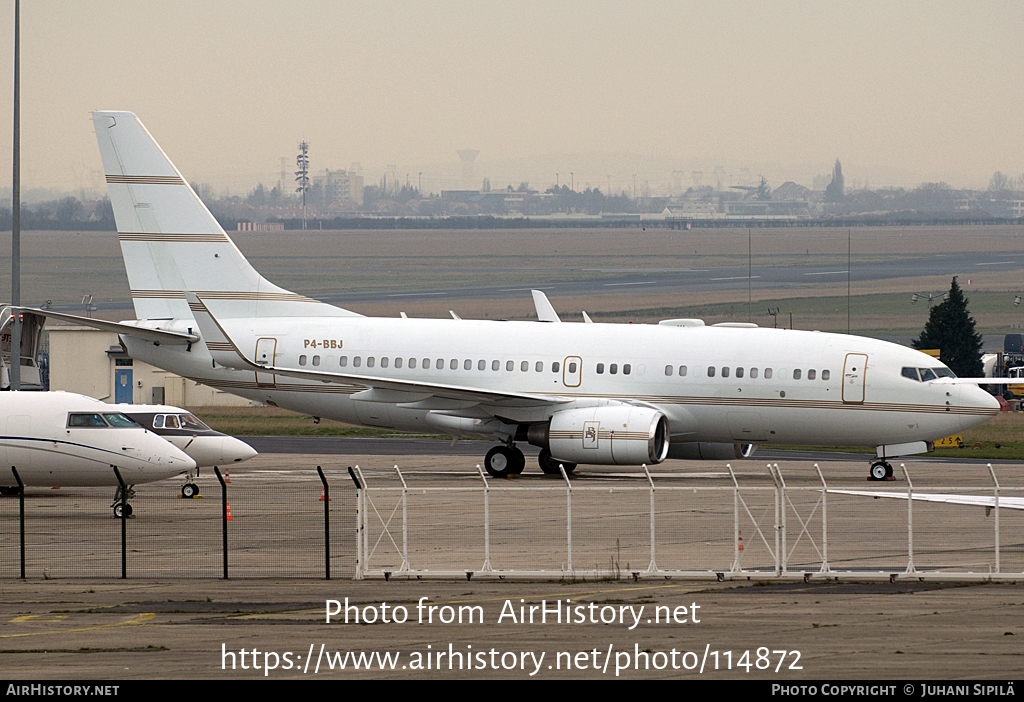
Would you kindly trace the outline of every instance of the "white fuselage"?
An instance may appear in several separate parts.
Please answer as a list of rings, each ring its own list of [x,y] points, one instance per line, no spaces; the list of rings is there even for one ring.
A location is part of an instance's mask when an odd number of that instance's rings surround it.
[[[901,376],[901,367],[936,367],[942,364],[925,354],[891,343],[861,337],[778,329],[375,318],[299,318],[220,319],[224,329],[249,358],[286,368],[554,396],[570,400],[562,405],[490,408],[488,413],[511,423],[545,421],[554,411],[617,402],[639,403],[659,409],[668,417],[672,442],[726,442],[853,446],[937,440],[975,425],[999,412],[996,400],[975,385],[950,380],[922,382]],[[367,400],[352,397],[368,386],[306,381],[215,366],[205,346],[155,345],[123,337],[132,356],[235,394],[295,410],[352,423],[406,430],[474,434],[473,404],[434,399],[415,402],[378,392]],[[191,319],[164,328],[195,327]]]
[[[17,482],[11,470],[14,465],[25,486],[118,486],[113,467],[117,467],[127,485],[159,480],[194,470],[195,462],[181,451],[151,432],[137,426],[70,426],[69,415],[105,414],[120,413],[113,406],[85,396],[62,392],[1,392],[0,397],[0,465],[3,471],[0,485],[15,486]]]

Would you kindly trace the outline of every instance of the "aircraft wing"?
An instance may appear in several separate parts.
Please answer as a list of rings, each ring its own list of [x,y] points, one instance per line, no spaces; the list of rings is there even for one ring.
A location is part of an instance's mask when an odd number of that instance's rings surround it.
[[[941,503],[980,506],[990,509],[995,508],[995,496],[933,493],[924,493],[912,492],[912,498],[916,500]],[[907,499],[909,495],[905,492],[858,491],[842,490],[828,490],[829,493],[850,495],[865,496],[880,498]],[[1024,510],[1024,497],[1011,497],[999,496],[999,507],[1009,509]]]
[[[156,343],[168,343],[187,344],[200,340],[198,335],[151,328],[141,327],[130,324],[119,323],[56,312],[50,310],[35,308],[19,307],[22,311],[98,329],[131,336]]]
[[[520,393],[462,386],[353,374],[280,367],[256,362],[246,357],[197,295],[184,292],[207,347],[216,362],[227,367],[306,380],[361,386],[368,389],[353,395],[353,399],[374,402],[385,402],[426,409],[461,409],[480,404],[504,407],[530,407],[547,406],[571,402],[570,398],[545,394]]]

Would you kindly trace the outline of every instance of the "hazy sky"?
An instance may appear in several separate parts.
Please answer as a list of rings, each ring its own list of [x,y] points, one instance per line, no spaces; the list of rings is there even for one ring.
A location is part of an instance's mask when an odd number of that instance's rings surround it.
[[[291,172],[299,139],[311,141],[313,169],[361,164],[370,183],[391,163],[401,175],[423,173],[424,189],[458,188],[456,148],[480,149],[475,174],[546,187],[558,177],[616,189],[633,180],[668,181],[672,170],[712,172],[717,165],[766,174],[773,186],[790,179],[809,186],[813,174],[829,172],[836,156],[842,160],[848,180],[867,180],[872,187],[944,180],[957,187],[984,187],[996,169],[1015,177],[1024,172],[1024,40],[1024,2],[1001,2],[815,2],[423,0],[359,2],[299,0],[176,0],[172,2],[105,0],[22,0],[22,187],[71,188],[98,183],[99,157],[88,112],[97,108],[135,111],[188,179],[243,193],[260,181],[275,185],[283,155]],[[13,0],[3,0],[0,64],[2,183],[10,183]]]

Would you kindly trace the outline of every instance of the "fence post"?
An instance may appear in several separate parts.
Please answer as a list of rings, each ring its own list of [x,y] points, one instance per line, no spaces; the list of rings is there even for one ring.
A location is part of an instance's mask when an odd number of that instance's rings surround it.
[[[214,471],[221,485],[222,499],[222,548],[223,570],[223,579],[228,579],[228,528],[227,524],[228,510],[227,490],[226,483],[218,467],[214,466]]]
[[[322,470],[321,466],[317,466],[317,472],[323,485],[324,513],[324,535],[325,577],[326,581],[331,579],[330,570],[330,540],[329,517],[329,508],[330,500],[329,485]]]
[[[563,464],[559,463],[559,469],[567,487],[567,546],[568,572],[573,574],[572,553],[572,502],[571,498],[572,492],[572,487],[565,470]]]
[[[398,466],[396,464],[394,468],[403,485],[402,500],[402,512],[403,544],[402,549],[403,561],[398,571],[406,571],[410,570],[408,559],[408,541],[407,518],[407,503],[408,491],[406,482]]]
[[[913,560],[913,522],[912,515],[913,511],[912,507],[913,501],[913,488],[911,479],[904,463],[900,463],[907,482],[908,541],[908,563],[906,571],[908,573],[916,572]]]
[[[734,551],[734,561],[730,572],[738,572],[741,570],[739,561],[740,557],[739,544],[739,511],[738,482],[730,463],[726,465],[734,485],[733,491],[734,503],[734,525],[732,538]]]
[[[482,570],[486,572],[492,570],[489,557],[490,538],[489,503],[489,485],[483,470],[478,463],[477,468],[483,482],[484,489],[483,493],[484,501],[484,546],[485,556]]]
[[[127,487],[117,467],[110,465],[120,486],[121,522],[121,578],[126,580],[126,536],[127,504]]]
[[[20,578],[24,580],[26,576],[25,539],[25,510],[24,497],[25,487],[15,466],[11,466],[11,470],[19,487],[19,514],[20,536]]]
[[[356,487],[356,566],[354,579],[361,580],[363,575],[362,544],[362,518],[363,514],[362,495],[362,485],[350,465],[347,470]]]
[[[827,524],[827,492],[828,494],[827,484],[817,462],[813,465],[817,472],[822,483],[822,545],[823,543],[821,572],[826,573],[830,571],[830,567],[828,563],[827,546],[828,539]]]
[[[785,567],[785,563],[784,554],[780,553],[781,530],[783,532],[780,519],[780,483],[771,464],[767,464],[767,468],[775,486],[775,521],[774,525],[775,537],[775,573],[777,576],[781,575]],[[782,505],[783,509],[784,514],[784,505]]]
[[[1000,528],[999,495],[1000,487],[995,473],[992,464],[988,463],[988,468],[992,477],[994,485],[994,529],[995,551],[995,572],[1000,573]]]
[[[648,568],[648,572],[653,573],[658,570],[656,563],[655,534],[655,487],[647,466],[644,463],[642,466],[650,486],[650,562]]]

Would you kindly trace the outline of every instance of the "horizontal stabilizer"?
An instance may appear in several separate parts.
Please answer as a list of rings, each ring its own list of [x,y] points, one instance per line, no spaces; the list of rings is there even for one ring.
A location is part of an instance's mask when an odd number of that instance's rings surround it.
[[[193,343],[199,340],[199,335],[144,327],[129,324],[112,322],[62,313],[36,308],[17,308],[27,312],[84,326],[133,337],[156,343],[169,343],[186,344]]]

